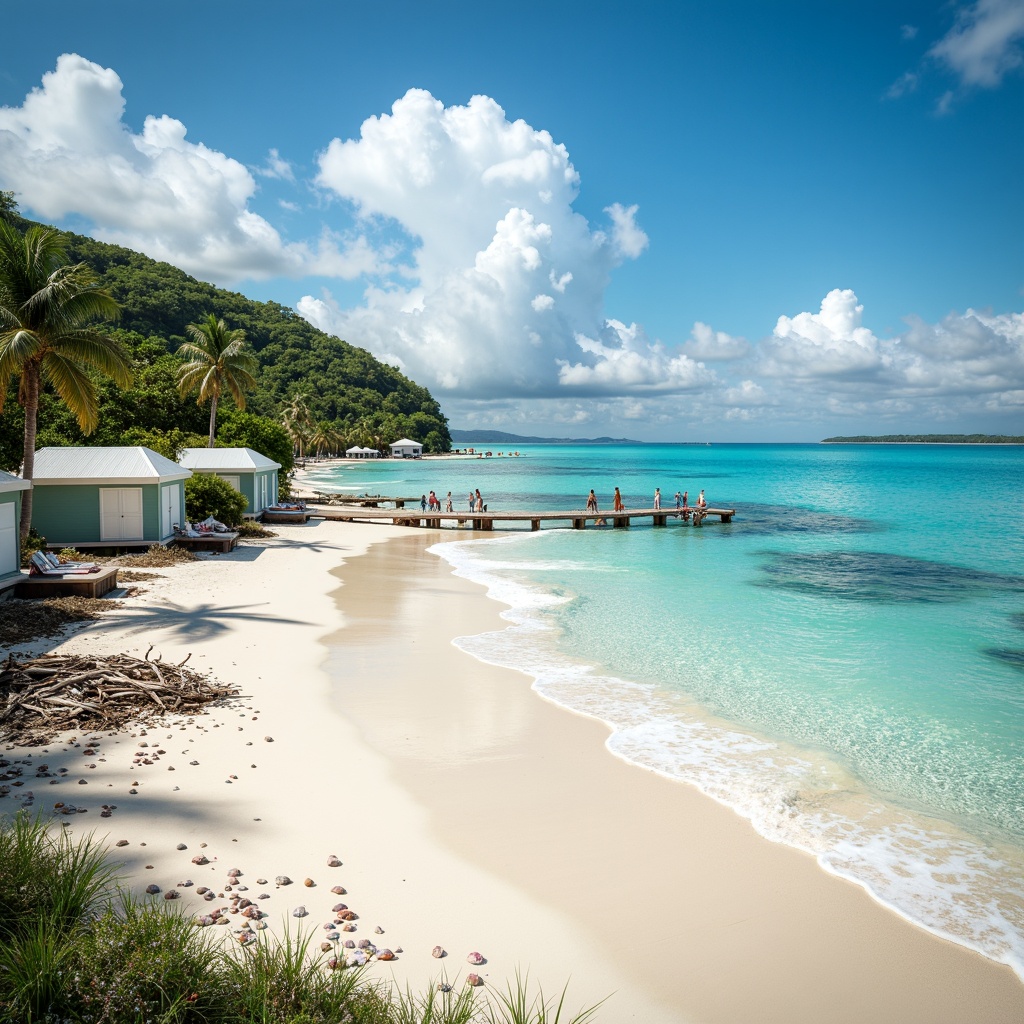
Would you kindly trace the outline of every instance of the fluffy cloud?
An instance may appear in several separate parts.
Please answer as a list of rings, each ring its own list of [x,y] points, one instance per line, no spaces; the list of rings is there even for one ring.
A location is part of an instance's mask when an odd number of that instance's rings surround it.
[[[464,106],[447,107],[425,90],[411,89],[385,114],[364,121],[358,139],[334,139],[319,158],[318,185],[352,206],[359,220],[403,243],[394,274],[368,290],[361,307],[343,309],[330,293],[302,297],[297,309],[320,327],[358,341],[430,387],[453,395],[551,395],[574,387],[589,391],[692,387],[701,372],[683,355],[671,357],[603,316],[603,296],[612,268],[642,254],[648,238],[636,222],[637,207],[615,203],[606,208],[610,224],[592,227],[573,207],[581,182],[565,147],[521,120],[510,121],[494,99],[476,95]]]
[[[707,361],[731,361],[743,358],[751,353],[751,346],[744,338],[732,336],[722,331],[716,331],[704,322],[696,321],[692,330],[690,339],[682,346],[684,352],[695,359]]]
[[[834,289],[823,299],[818,313],[802,312],[793,317],[780,316],[771,337],[761,345],[761,371],[767,375],[794,378],[851,378],[862,379],[875,376],[888,365],[889,357],[871,331],[862,325],[863,306],[858,303],[855,293],[848,289]]]
[[[958,11],[956,23],[949,33],[931,47],[929,54],[956,74],[964,86],[997,87],[1007,73],[1020,66],[1024,60],[1019,43],[1024,36],[1024,5],[1018,0],[979,0]]]
[[[125,103],[118,74],[74,54],[64,54],[20,107],[0,107],[0,179],[18,194],[20,201],[46,219],[57,220],[73,213],[92,220],[96,237],[138,249],[155,258],[166,260],[208,280],[228,284],[247,278],[316,273],[350,278],[376,266],[364,239],[325,234],[316,245],[286,243],[266,220],[248,209],[257,185],[247,167],[222,153],[186,139],[186,125],[168,116],[147,116],[141,134],[133,134],[123,122]],[[292,170],[273,149],[264,173],[286,178]]]

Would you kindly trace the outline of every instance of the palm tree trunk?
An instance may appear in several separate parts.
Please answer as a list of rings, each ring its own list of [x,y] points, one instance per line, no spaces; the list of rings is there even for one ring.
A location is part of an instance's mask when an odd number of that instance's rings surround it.
[[[37,419],[40,385],[39,366],[35,363],[30,363],[24,368],[22,380],[24,387],[24,409],[25,417],[22,478],[29,481],[33,478],[35,449],[37,433]],[[22,492],[20,528],[21,547],[24,549],[30,532],[34,491],[30,488]]]
[[[211,408],[209,430],[209,440],[208,447],[213,449],[215,440],[217,405],[217,396],[213,395],[211,402]]]

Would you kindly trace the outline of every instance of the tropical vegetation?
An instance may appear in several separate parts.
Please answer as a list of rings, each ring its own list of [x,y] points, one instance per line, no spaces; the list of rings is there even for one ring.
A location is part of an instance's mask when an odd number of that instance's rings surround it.
[[[132,382],[132,368],[126,349],[99,322],[118,318],[119,304],[101,285],[94,271],[83,262],[68,263],[62,238],[55,230],[32,225],[23,236],[7,219],[0,219],[0,413],[9,399],[13,383],[17,381],[17,403],[23,408],[20,462],[24,479],[32,479],[37,438],[37,424],[43,390],[48,384],[84,436],[94,433],[100,418],[100,400],[92,368],[110,379],[121,388]],[[27,540],[31,524],[32,489],[23,494],[20,529],[22,543]]]
[[[210,410],[178,390],[182,344],[194,341],[188,326],[207,324],[212,314],[230,332],[245,331],[245,347],[259,363],[252,389],[244,388],[244,412],[229,388],[222,390],[216,412],[215,444],[238,444],[239,422],[244,422],[248,433],[258,433],[250,416],[276,427],[287,439],[288,452],[303,457],[312,450],[307,440],[325,423],[337,436],[331,443],[320,430],[320,451],[340,451],[353,445],[370,446],[386,453],[388,443],[405,435],[422,441],[427,452],[449,451],[451,442],[446,419],[429,391],[359,348],[316,329],[290,309],[275,302],[258,302],[194,279],[178,269],[135,252],[70,233],[55,232],[69,261],[89,267],[104,290],[120,305],[120,321],[108,333],[126,353],[135,377],[129,388],[99,374],[90,373],[98,404],[98,423],[89,434],[51,388],[42,388],[39,401],[37,445],[115,445],[146,442],[125,439],[145,436],[163,453],[185,446],[209,445]],[[0,419],[0,468],[16,472],[23,458],[24,419],[13,385],[6,389],[7,405]],[[21,232],[35,226],[9,209],[0,213]],[[280,462],[280,456],[250,442],[249,446]]]

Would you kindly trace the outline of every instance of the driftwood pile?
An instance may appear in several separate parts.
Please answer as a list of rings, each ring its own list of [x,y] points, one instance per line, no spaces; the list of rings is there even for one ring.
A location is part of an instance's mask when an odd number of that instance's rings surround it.
[[[143,660],[122,654],[106,656],[49,654],[19,662],[13,655],[0,665],[0,737],[24,745],[45,744],[64,731],[115,729],[137,722],[149,723],[202,712],[207,705],[234,695],[239,692],[185,667],[188,657],[178,664],[165,664],[158,658],[150,660],[151,646]]]

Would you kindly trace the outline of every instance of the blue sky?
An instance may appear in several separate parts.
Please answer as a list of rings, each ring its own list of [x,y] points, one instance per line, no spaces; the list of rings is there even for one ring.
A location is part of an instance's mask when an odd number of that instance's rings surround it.
[[[453,426],[673,440],[812,440],[835,433],[984,431],[1024,433],[1024,0],[960,2],[486,3],[184,3],[169,7],[110,2],[88,8],[58,0],[7,14],[12,39],[0,68],[0,188],[13,189],[26,213],[167,259],[203,279],[294,307],[322,327],[395,363],[438,396]]]

